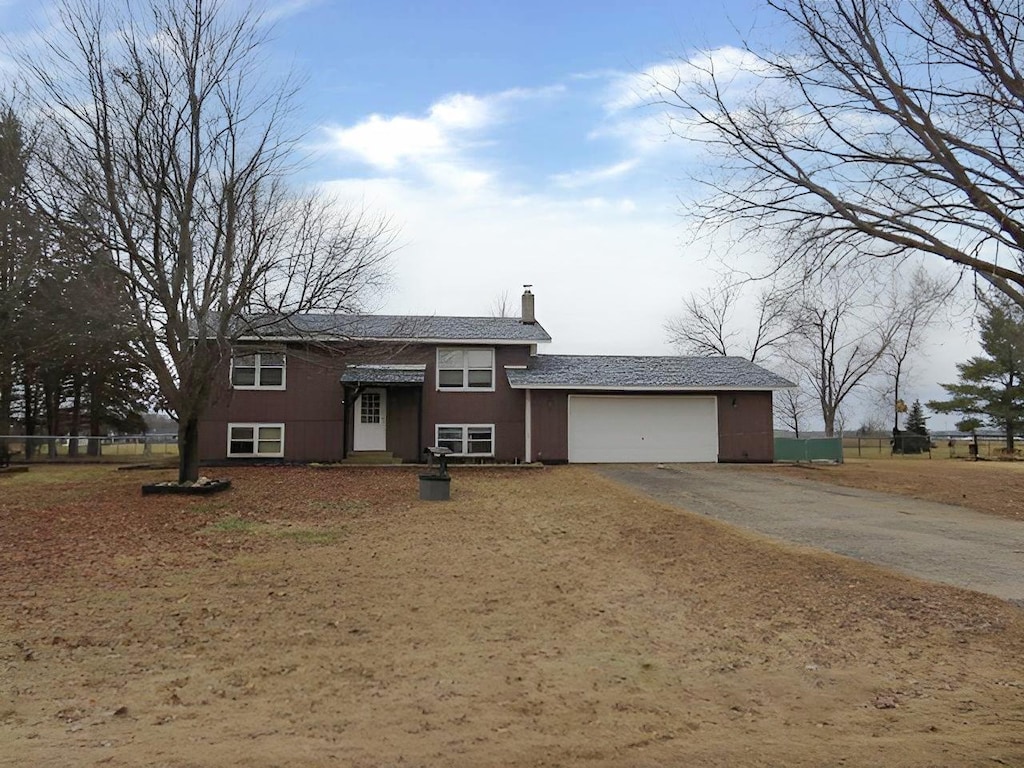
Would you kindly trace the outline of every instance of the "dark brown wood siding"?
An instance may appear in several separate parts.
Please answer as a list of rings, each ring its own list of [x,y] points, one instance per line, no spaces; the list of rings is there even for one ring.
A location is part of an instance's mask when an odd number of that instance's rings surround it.
[[[719,458],[720,462],[772,462],[774,457],[773,396],[772,391],[738,391],[718,393]]]
[[[420,406],[421,390],[417,387],[396,387],[387,389],[387,449],[396,457],[408,462],[422,461],[422,449],[420,445]]]
[[[533,446],[532,460],[550,463],[563,463],[567,461],[568,443],[568,392],[551,390],[534,390],[531,394],[531,430]]]
[[[495,459],[505,462],[525,459],[525,393],[509,387],[504,365],[526,365],[530,358],[530,346],[500,346],[495,348],[495,390],[486,392],[441,392],[436,389],[436,345],[362,346],[352,344],[330,350],[293,345],[287,349],[286,390],[235,390],[230,387],[228,362],[218,374],[211,403],[200,426],[200,453],[202,461],[224,459],[227,452],[227,424],[232,423],[285,423],[285,459],[293,461],[339,461],[351,449],[354,388],[344,388],[339,380],[347,364],[363,363],[424,364],[424,387],[387,387],[388,408],[387,449],[405,461],[422,461],[424,448],[434,444],[436,424],[495,424]]]
[[[227,424],[232,423],[285,423],[285,459],[308,461],[336,461],[341,459],[343,446],[343,394],[339,379],[345,363],[345,358],[313,350],[293,348],[286,352],[286,390],[237,390],[230,387],[228,363],[217,374],[219,379],[206,415],[200,426],[200,455],[203,460],[223,459],[227,451]]]
[[[504,365],[526,365],[530,358],[530,348],[525,347],[499,347],[495,349],[495,391],[466,392],[439,391],[436,385],[436,364],[433,355],[427,366],[423,396],[423,448],[435,444],[435,426],[447,424],[493,424],[495,435],[495,460],[509,462],[525,460],[525,393],[521,390],[513,390],[509,385]]]

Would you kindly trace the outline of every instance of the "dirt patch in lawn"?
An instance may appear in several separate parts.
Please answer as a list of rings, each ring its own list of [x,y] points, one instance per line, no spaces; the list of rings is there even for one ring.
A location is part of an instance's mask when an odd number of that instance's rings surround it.
[[[923,458],[895,458],[872,460],[849,460],[841,465],[813,464],[748,465],[752,471],[769,471],[785,476],[797,477],[864,489],[904,495],[931,501],[962,506],[981,512],[1007,518],[1024,520],[1024,461],[979,461],[950,459],[930,460]]]
[[[1024,760],[1023,612],[993,598],[915,581],[846,559],[787,548],[642,498],[580,467],[539,470],[454,471],[451,503],[419,502],[415,470],[232,469],[233,489],[212,498],[140,497],[138,473],[64,469],[4,478],[0,549],[0,764],[42,766],[623,766],[1020,765]]]

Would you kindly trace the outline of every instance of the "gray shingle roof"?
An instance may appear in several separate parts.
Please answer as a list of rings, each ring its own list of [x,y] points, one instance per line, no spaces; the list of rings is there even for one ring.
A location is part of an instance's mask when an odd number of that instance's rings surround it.
[[[434,316],[302,314],[278,321],[253,319],[251,323],[256,330],[254,335],[264,338],[293,338],[307,336],[319,338],[360,339],[414,341],[521,342],[548,342],[552,339],[539,323],[525,324],[517,318]]]
[[[341,375],[340,380],[345,383],[370,384],[400,384],[421,385],[424,381],[424,365],[417,368],[406,366],[368,365],[349,365]]]
[[[507,369],[507,377],[512,388],[658,389],[665,390],[688,389],[708,390],[727,389],[782,389],[794,387],[793,383],[743,358],[735,357],[682,357],[537,355],[527,369]]]

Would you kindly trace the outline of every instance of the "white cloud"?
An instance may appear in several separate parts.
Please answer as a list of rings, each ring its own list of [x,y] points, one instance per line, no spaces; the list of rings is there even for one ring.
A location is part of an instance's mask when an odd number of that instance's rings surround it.
[[[663,141],[668,131],[666,111],[647,110],[610,99],[601,102],[592,136],[616,141],[594,141],[587,166],[546,177],[533,189],[510,185],[497,161],[493,166],[481,162],[475,150],[484,145],[494,149],[499,127],[524,115],[513,111],[517,99],[534,97],[534,91],[508,91],[484,96],[458,94],[441,99],[420,115],[374,116],[334,133],[331,150],[366,163],[378,178],[340,178],[327,185],[341,196],[387,210],[399,224],[404,247],[395,255],[393,288],[380,312],[419,314],[487,315],[503,292],[515,298],[525,282],[535,286],[538,318],[555,340],[541,351],[553,353],[606,354],[673,354],[663,327],[667,319],[678,314],[683,297],[717,283],[715,268],[728,246],[714,239],[695,239],[687,221],[678,216],[677,190],[671,182],[622,185],[640,175],[649,183],[660,168],[672,168],[691,159],[694,148],[680,140]],[[728,251],[730,265],[760,272],[751,259],[768,258],[751,242],[750,253]],[[716,72],[743,62],[732,54],[720,56]],[[613,90],[623,84],[604,79]]]
[[[486,130],[508,121],[513,104],[523,100],[549,97],[565,90],[560,86],[537,89],[516,88],[484,96],[459,93],[446,96],[432,105],[424,116],[397,115],[389,116],[374,114],[352,126],[327,126],[322,130],[326,140],[321,147],[325,151],[362,162],[378,170],[390,173],[412,172],[435,183],[464,190],[476,190],[493,179],[493,173],[487,168],[475,167],[472,156],[474,150],[486,144],[483,136]]]
[[[689,58],[671,60],[651,65],[640,71],[612,79],[605,107],[608,112],[613,113],[656,102],[662,97],[675,91],[689,95],[710,82],[712,75],[718,85],[743,89],[748,88],[754,79],[767,72],[766,65],[755,55],[738,47],[725,46],[694,52]]]
[[[389,171],[396,169],[403,161],[414,161],[441,155],[452,150],[452,136],[436,121],[429,118],[421,119],[402,117],[385,118],[379,115],[373,115],[351,128],[330,128],[324,129],[332,147],[382,170]]]
[[[639,168],[641,156],[600,163],[609,147],[595,148],[595,165],[547,177],[540,187],[525,190],[501,177],[501,167],[479,161],[477,149],[490,143],[508,121],[526,118],[517,108],[522,100],[560,96],[564,86],[536,90],[516,89],[488,95],[453,94],[438,101],[421,115],[371,116],[354,125],[326,128],[327,151],[365,163],[378,178],[336,180],[327,186],[343,197],[388,210],[401,224],[404,246],[396,256],[394,291],[383,310],[397,313],[488,314],[495,298],[505,291],[514,295],[523,283],[533,283],[537,292],[539,317],[556,341],[549,352],[670,354],[661,324],[676,310],[681,295],[703,280],[678,247],[683,234],[674,196],[664,190],[647,189],[641,197],[623,192],[619,183]]]
[[[639,161],[635,159],[629,159],[611,165],[590,169],[557,174],[551,177],[552,182],[557,186],[567,189],[574,189],[593,185],[618,179],[626,175],[637,167]]]
[[[678,246],[684,235],[671,198],[644,201],[612,196],[555,197],[541,193],[515,194],[491,185],[465,196],[439,194],[439,189],[393,177],[368,180],[337,180],[327,186],[340,197],[391,211],[400,225],[404,246],[395,256],[393,289],[381,311],[398,313],[486,315],[503,290],[516,297],[522,284],[533,283],[538,303],[538,318],[555,339],[543,351],[559,353],[671,354],[662,326],[688,288],[701,285],[703,271]]]
[[[428,121],[442,128],[454,130],[471,130],[483,128],[495,120],[495,111],[494,106],[497,99],[493,98],[489,100],[467,94],[454,94],[431,106]]]
[[[260,20],[265,23],[274,23],[281,20],[298,14],[308,9],[320,4],[323,0],[279,0],[268,5],[261,15]]]
[[[724,89],[727,98],[749,94],[750,90],[763,82],[760,76],[766,71],[765,64],[752,54],[740,48],[726,46],[718,48],[694,52],[689,58],[658,62],[639,71],[610,77],[603,104],[606,120],[592,130],[590,138],[612,138],[623,142],[632,153],[647,154],[673,151],[684,155],[700,153],[699,147],[677,140],[679,135],[694,136],[706,130],[674,106],[682,100],[700,101],[701,88],[709,83],[712,73],[718,87]]]
[[[494,100],[463,94],[455,94],[435,103],[424,117],[372,115],[351,127],[330,126],[324,129],[327,152],[363,162],[379,172],[414,177],[422,183],[452,192],[473,193],[491,182],[492,173],[483,168],[475,167],[469,156],[469,150],[480,142],[479,132],[498,121],[497,110]]]

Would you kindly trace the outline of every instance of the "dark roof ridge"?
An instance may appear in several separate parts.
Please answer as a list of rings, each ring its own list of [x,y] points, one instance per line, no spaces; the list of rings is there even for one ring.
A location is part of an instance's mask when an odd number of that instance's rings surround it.
[[[377,340],[476,342],[511,343],[533,343],[550,341],[551,337],[540,323],[525,323],[519,318],[476,317],[452,315],[389,315],[362,313],[302,313],[277,317],[268,315],[239,318],[242,339],[248,336],[268,338],[343,338]]]

